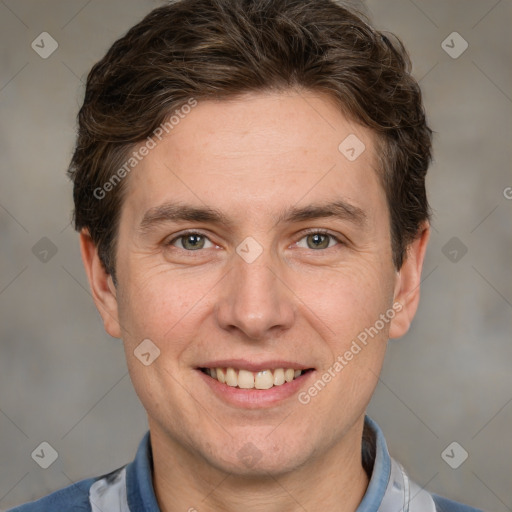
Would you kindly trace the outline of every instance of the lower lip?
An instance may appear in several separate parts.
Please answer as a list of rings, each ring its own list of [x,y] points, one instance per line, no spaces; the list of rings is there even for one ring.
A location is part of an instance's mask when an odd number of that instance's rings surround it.
[[[274,406],[296,394],[312,377],[315,371],[311,370],[307,372],[290,382],[264,390],[254,389],[242,389],[237,387],[233,387],[221,383],[217,380],[207,375],[200,370],[196,370],[204,381],[219,398],[233,406],[254,409]]]

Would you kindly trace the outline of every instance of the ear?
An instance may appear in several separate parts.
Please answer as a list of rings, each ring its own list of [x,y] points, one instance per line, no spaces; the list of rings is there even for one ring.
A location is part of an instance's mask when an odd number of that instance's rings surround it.
[[[80,245],[82,257],[92,294],[95,304],[102,318],[106,332],[116,338],[121,338],[121,331],[118,319],[118,307],[116,291],[112,278],[106,271],[99,257],[97,248],[89,234],[88,230],[85,229],[80,232]]]
[[[393,309],[398,312],[390,323],[389,338],[398,338],[402,336],[407,332],[414,317],[418,306],[420,295],[420,291],[421,275],[426,249],[430,234],[430,227],[427,222],[421,226],[418,237],[408,246],[405,260],[400,270],[397,274],[396,280]]]

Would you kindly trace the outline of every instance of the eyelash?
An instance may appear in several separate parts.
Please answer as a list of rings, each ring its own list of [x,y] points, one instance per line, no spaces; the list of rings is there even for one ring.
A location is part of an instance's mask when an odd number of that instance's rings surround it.
[[[336,241],[340,245],[344,245],[344,242],[338,237],[327,230],[319,228],[310,228],[302,233],[301,236],[295,243],[297,243],[307,236],[318,234],[328,236],[332,239]],[[211,242],[210,238],[206,235],[198,231],[190,230],[182,233],[166,243],[165,246],[172,246],[177,241],[191,235],[198,235],[206,238]],[[201,250],[194,251],[183,249],[180,250],[191,253],[196,252],[200,252]],[[323,249],[317,251],[321,252],[327,250]],[[328,247],[327,249],[331,249],[333,247]],[[313,251],[315,249],[310,249]]]

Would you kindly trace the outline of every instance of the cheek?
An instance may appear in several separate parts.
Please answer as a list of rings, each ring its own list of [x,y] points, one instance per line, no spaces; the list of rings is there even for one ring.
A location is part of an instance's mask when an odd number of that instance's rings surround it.
[[[377,384],[387,345],[389,327],[392,317],[393,282],[381,270],[370,265],[364,265],[357,269],[353,267],[341,273],[337,272],[323,282],[321,289],[313,286],[314,282],[307,279],[301,279],[301,290],[298,295],[307,297],[307,306],[304,310],[304,317],[308,316],[310,325],[318,332],[322,332],[323,346],[317,345],[316,351],[323,354],[321,367],[318,372],[317,379],[301,396],[305,410],[315,410],[318,416],[325,415],[325,424],[334,431],[350,417],[353,421],[364,413]]]
[[[332,343],[342,345],[357,335],[361,330],[374,324],[381,314],[386,312],[392,305],[394,287],[393,272],[391,267],[387,268],[377,261],[360,261],[357,265],[343,266],[333,271],[310,273],[295,273],[288,282],[303,303],[304,315],[312,318],[316,315],[325,325],[326,334]]]
[[[321,367],[318,373],[318,378],[328,382],[325,386],[317,381],[305,391],[304,400],[310,400],[315,403],[314,407],[324,408],[330,411],[328,421],[335,425],[346,420],[345,416],[351,411],[357,416],[362,414],[370,399],[377,383],[386,349],[391,318],[393,294],[392,266],[385,270],[376,262],[369,262],[334,272],[321,281],[302,277],[297,283],[301,288],[297,295],[307,297],[303,315],[308,319],[314,330],[322,334],[322,347],[317,346],[316,351],[323,354]],[[386,314],[385,320],[381,320],[381,315]]]
[[[185,346],[189,332],[197,322],[193,322],[209,302],[219,279],[216,272],[198,272],[185,275],[170,271],[165,264],[147,269],[135,262],[129,272],[123,276],[126,291],[119,300],[119,319],[124,332],[125,343],[132,345],[146,338],[153,340],[162,349],[178,352]]]

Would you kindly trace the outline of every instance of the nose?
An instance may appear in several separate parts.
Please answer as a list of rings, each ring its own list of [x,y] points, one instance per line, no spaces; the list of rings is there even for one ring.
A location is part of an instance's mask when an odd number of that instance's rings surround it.
[[[229,331],[233,334],[237,332],[247,339],[254,341],[261,341],[278,335],[292,326],[294,321],[295,313],[293,302],[293,294],[277,271],[277,266],[272,264],[271,258],[264,253],[254,262],[248,263],[237,255],[233,255],[233,265],[231,269],[223,283],[222,291],[215,309],[216,319],[222,329]]]

